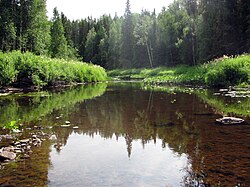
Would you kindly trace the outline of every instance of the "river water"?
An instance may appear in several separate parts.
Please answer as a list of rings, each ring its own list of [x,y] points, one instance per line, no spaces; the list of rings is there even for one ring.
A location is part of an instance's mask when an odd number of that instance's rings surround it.
[[[37,131],[46,134],[48,138],[42,143],[41,147],[32,147],[30,158],[22,159],[0,165],[0,186],[122,186],[126,187],[155,186],[173,187],[184,186],[250,186],[250,125],[224,126],[216,124],[215,120],[230,110],[237,112],[239,109],[250,111],[250,105],[243,109],[242,104],[249,105],[248,98],[230,98],[223,96],[215,96],[214,91],[206,91],[197,89],[169,87],[164,89],[153,89],[145,87],[139,83],[105,83],[96,85],[82,86],[60,90],[56,90],[0,97],[0,118],[1,124],[7,124],[14,119],[19,124],[23,124],[20,128],[22,132],[18,135],[11,133],[17,139],[26,138]],[[0,146],[4,147],[6,129],[2,133]],[[223,103],[228,110],[222,112]],[[244,119],[248,122],[249,118],[245,115]]]

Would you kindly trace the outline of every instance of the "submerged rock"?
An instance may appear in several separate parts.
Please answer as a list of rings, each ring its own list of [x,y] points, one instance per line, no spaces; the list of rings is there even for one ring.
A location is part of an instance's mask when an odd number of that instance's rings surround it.
[[[16,154],[14,152],[8,151],[0,151],[0,159],[5,160],[14,160],[16,158]]]
[[[24,139],[19,141],[21,142],[19,143],[23,144],[27,144],[29,141],[29,139]]]
[[[61,125],[61,127],[70,127],[70,125],[68,124],[64,124],[66,125]]]
[[[57,140],[57,139],[56,135],[51,135],[49,139],[50,140]]]

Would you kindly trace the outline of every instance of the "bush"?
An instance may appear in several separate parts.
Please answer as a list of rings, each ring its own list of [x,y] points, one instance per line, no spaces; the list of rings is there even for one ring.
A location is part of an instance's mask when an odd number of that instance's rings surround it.
[[[107,75],[105,71],[102,67],[94,65],[76,61],[68,61],[60,59],[53,59],[42,56],[37,56],[29,52],[25,53],[21,53],[20,51],[15,51],[10,53],[0,53],[0,85],[3,86],[11,85],[17,82],[22,82],[25,78],[26,82],[28,80],[34,85],[39,86],[43,86],[52,84],[57,81],[64,81],[68,83],[75,82],[92,82],[103,81],[107,79]]]
[[[234,61],[231,59],[228,60],[220,62],[218,62],[222,64],[217,64],[214,68],[208,69],[208,73],[206,74],[205,81],[209,86],[218,87],[224,86],[237,85],[248,81],[248,75],[247,68],[244,68],[244,64],[240,62]]]
[[[8,85],[14,82],[18,72],[15,68],[15,64],[11,57],[4,55],[1,51],[0,54],[0,85]]]

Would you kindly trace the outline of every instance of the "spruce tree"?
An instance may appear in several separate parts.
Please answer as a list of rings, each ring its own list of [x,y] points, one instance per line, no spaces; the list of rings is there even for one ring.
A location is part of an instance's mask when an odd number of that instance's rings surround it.
[[[50,49],[51,55],[53,58],[68,58],[67,46],[67,42],[64,33],[64,29],[61,18],[56,8],[53,11],[53,15],[51,31],[51,45]]]
[[[14,16],[15,16],[16,2],[12,0],[13,1],[7,0],[1,0],[0,3],[0,46],[0,50],[5,51],[7,51],[14,50],[16,46],[16,28]]]
[[[129,0],[127,0],[125,12],[124,17],[124,21],[122,27],[122,38],[121,55],[121,59],[122,67],[127,68],[131,68],[133,64],[133,49],[134,45],[133,40],[133,25],[131,9]]]

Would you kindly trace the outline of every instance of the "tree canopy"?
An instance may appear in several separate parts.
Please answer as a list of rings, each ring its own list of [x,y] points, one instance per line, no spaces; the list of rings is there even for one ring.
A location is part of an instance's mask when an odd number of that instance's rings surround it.
[[[165,66],[174,66],[180,64],[195,65],[206,62],[224,55],[231,56],[250,52],[250,3],[246,0],[226,0],[222,1],[212,0],[176,0],[167,7],[163,7],[162,11],[158,14],[144,10],[142,10],[140,14],[131,12],[130,0],[127,0],[124,16],[118,17],[117,15],[112,18],[110,15],[104,15],[97,19],[90,17],[79,20],[69,20],[65,14],[59,12],[55,8],[53,19],[49,21],[46,15],[46,0],[0,0],[0,50],[4,52],[13,50],[30,51],[39,55],[48,55],[52,57],[71,59],[76,58],[91,62],[110,69],[117,68],[129,68]]]

